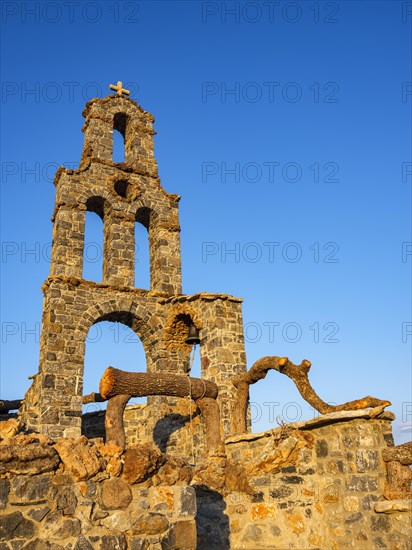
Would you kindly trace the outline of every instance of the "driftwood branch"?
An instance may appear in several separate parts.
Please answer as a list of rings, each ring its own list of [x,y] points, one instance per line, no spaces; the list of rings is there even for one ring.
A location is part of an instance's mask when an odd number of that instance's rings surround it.
[[[287,357],[268,356],[260,359],[254,363],[249,371],[235,377],[232,381],[237,389],[237,401],[235,407],[235,428],[238,433],[245,433],[247,430],[246,421],[247,407],[249,396],[249,386],[266,377],[268,370],[275,370],[287,376],[292,379],[302,397],[314,408],[322,414],[346,410],[357,410],[369,407],[387,406],[391,404],[389,401],[385,401],[369,396],[339,405],[330,405],[322,400],[317,394],[311,385],[308,378],[308,373],[312,364],[307,360],[303,360],[300,365],[296,365],[289,361]]]
[[[86,404],[94,402],[102,402],[106,401],[106,399],[102,397],[100,393],[96,392],[92,392],[92,393],[85,395],[82,398],[82,404]]]
[[[191,397],[198,405],[205,423],[206,433],[206,442],[207,450],[212,450],[221,444],[220,421],[220,409],[216,400],[218,389],[215,383],[210,381],[186,376],[167,373],[131,373],[108,367],[103,374],[100,383],[100,394],[103,399],[108,399],[105,421],[106,433],[106,443],[125,446],[125,436],[123,420],[124,408],[131,397],[140,397],[154,395],[159,395],[179,397]]]
[[[106,443],[116,445],[125,448],[125,434],[123,418],[123,414],[127,403],[130,399],[131,395],[120,394],[112,397],[108,401],[106,412],[105,419]]]

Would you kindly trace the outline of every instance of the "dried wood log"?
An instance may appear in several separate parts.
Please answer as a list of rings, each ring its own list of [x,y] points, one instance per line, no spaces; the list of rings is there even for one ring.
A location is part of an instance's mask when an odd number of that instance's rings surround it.
[[[132,373],[119,370],[109,366],[103,374],[100,383],[100,394],[103,400],[108,399],[105,421],[106,433],[106,443],[125,447],[125,436],[123,420],[124,408],[131,397],[140,397],[152,395],[161,395],[179,397],[191,397],[198,405],[205,423],[207,451],[212,450],[221,444],[220,419],[220,410],[216,399],[218,392],[217,385],[211,381],[180,375],[165,373]]]
[[[200,410],[205,423],[206,443],[206,450],[209,452],[217,448],[222,442],[221,432],[220,413],[219,405],[215,399],[208,397],[204,397],[195,401]]]
[[[106,444],[116,445],[125,448],[125,434],[123,418],[123,414],[127,403],[130,399],[132,395],[120,394],[109,399],[107,406],[105,418]]]
[[[0,414],[6,414],[11,410],[16,410],[20,408],[23,402],[23,400],[0,400]]]
[[[154,395],[159,395],[179,397],[188,397],[189,395],[195,400],[205,397],[216,398],[218,393],[217,385],[211,381],[195,378],[189,378],[189,376],[166,373],[136,373],[126,372],[109,366],[105,371],[100,381],[100,393],[103,398],[107,399],[117,395],[126,394],[136,397],[140,397]]]
[[[287,357],[267,356],[256,361],[248,372],[239,375],[232,380],[233,383],[237,389],[237,402],[235,406],[235,419],[234,421],[236,433],[245,433],[247,429],[246,421],[247,407],[249,396],[249,386],[260,380],[265,378],[269,370],[275,370],[287,376],[292,379],[303,398],[318,411],[323,414],[346,410],[357,410],[369,407],[387,406],[391,404],[389,401],[385,401],[369,396],[342,404],[333,406],[325,402],[319,397],[310,384],[308,374],[311,364],[308,360],[303,360],[299,366],[291,363]]]

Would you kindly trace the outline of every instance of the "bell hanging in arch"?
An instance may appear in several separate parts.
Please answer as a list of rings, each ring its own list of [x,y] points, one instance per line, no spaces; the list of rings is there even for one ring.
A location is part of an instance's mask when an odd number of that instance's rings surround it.
[[[199,331],[193,323],[191,323],[189,327],[189,332],[187,337],[185,341],[186,344],[193,345],[191,346],[196,345],[200,343]]]

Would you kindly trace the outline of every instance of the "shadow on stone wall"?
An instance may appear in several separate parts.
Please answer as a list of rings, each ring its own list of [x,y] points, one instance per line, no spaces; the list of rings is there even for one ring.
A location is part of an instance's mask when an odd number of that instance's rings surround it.
[[[106,410],[99,410],[97,411],[88,412],[82,415],[82,435],[84,435],[90,439],[94,438],[101,437],[105,440],[105,418]]]
[[[169,414],[158,420],[153,431],[153,440],[162,452],[166,453],[168,443],[172,434],[184,427],[186,423],[190,422],[190,415]],[[192,415],[192,420],[201,413],[197,412]]]
[[[197,513],[195,518],[197,530],[197,550],[226,550],[230,548],[230,537],[229,518],[224,512],[226,504],[221,494],[215,491],[205,490],[200,488],[196,488]]]

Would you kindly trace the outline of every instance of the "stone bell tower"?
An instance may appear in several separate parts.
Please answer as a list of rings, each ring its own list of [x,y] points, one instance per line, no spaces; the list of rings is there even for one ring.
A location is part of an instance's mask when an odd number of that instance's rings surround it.
[[[193,296],[183,295],[181,285],[180,234],[178,214],[179,196],[167,193],[161,186],[154,154],[154,117],[128,97],[129,93],[118,81],[115,94],[88,102],[84,111],[84,145],[80,165],[76,171],[59,167],[55,177],[56,197],[53,218],[53,244],[50,274],[43,286],[44,296],[39,371],[25,397],[21,413],[27,428],[54,437],[75,437],[81,435],[81,426],[85,340],[91,325],[101,321],[126,323],[139,337],[146,353],[146,368],[148,372],[188,373],[190,368],[189,358],[191,347],[185,342],[191,323],[200,331],[202,376],[218,384],[223,431],[227,435],[231,433],[231,410],[233,400],[230,378],[246,370],[241,309],[241,300],[228,295],[199,293]],[[104,241],[102,283],[83,279],[83,254],[86,210],[97,213],[103,221]],[[143,224],[148,233],[150,260],[150,289],[134,288],[135,223]],[[178,405],[179,399],[156,397],[148,399],[147,420],[147,437],[170,413],[169,405]],[[125,160],[121,163],[113,162],[113,130],[119,131],[124,138]],[[144,365],[136,365],[136,370],[144,370]],[[197,430],[201,432],[201,421],[199,417]]]

